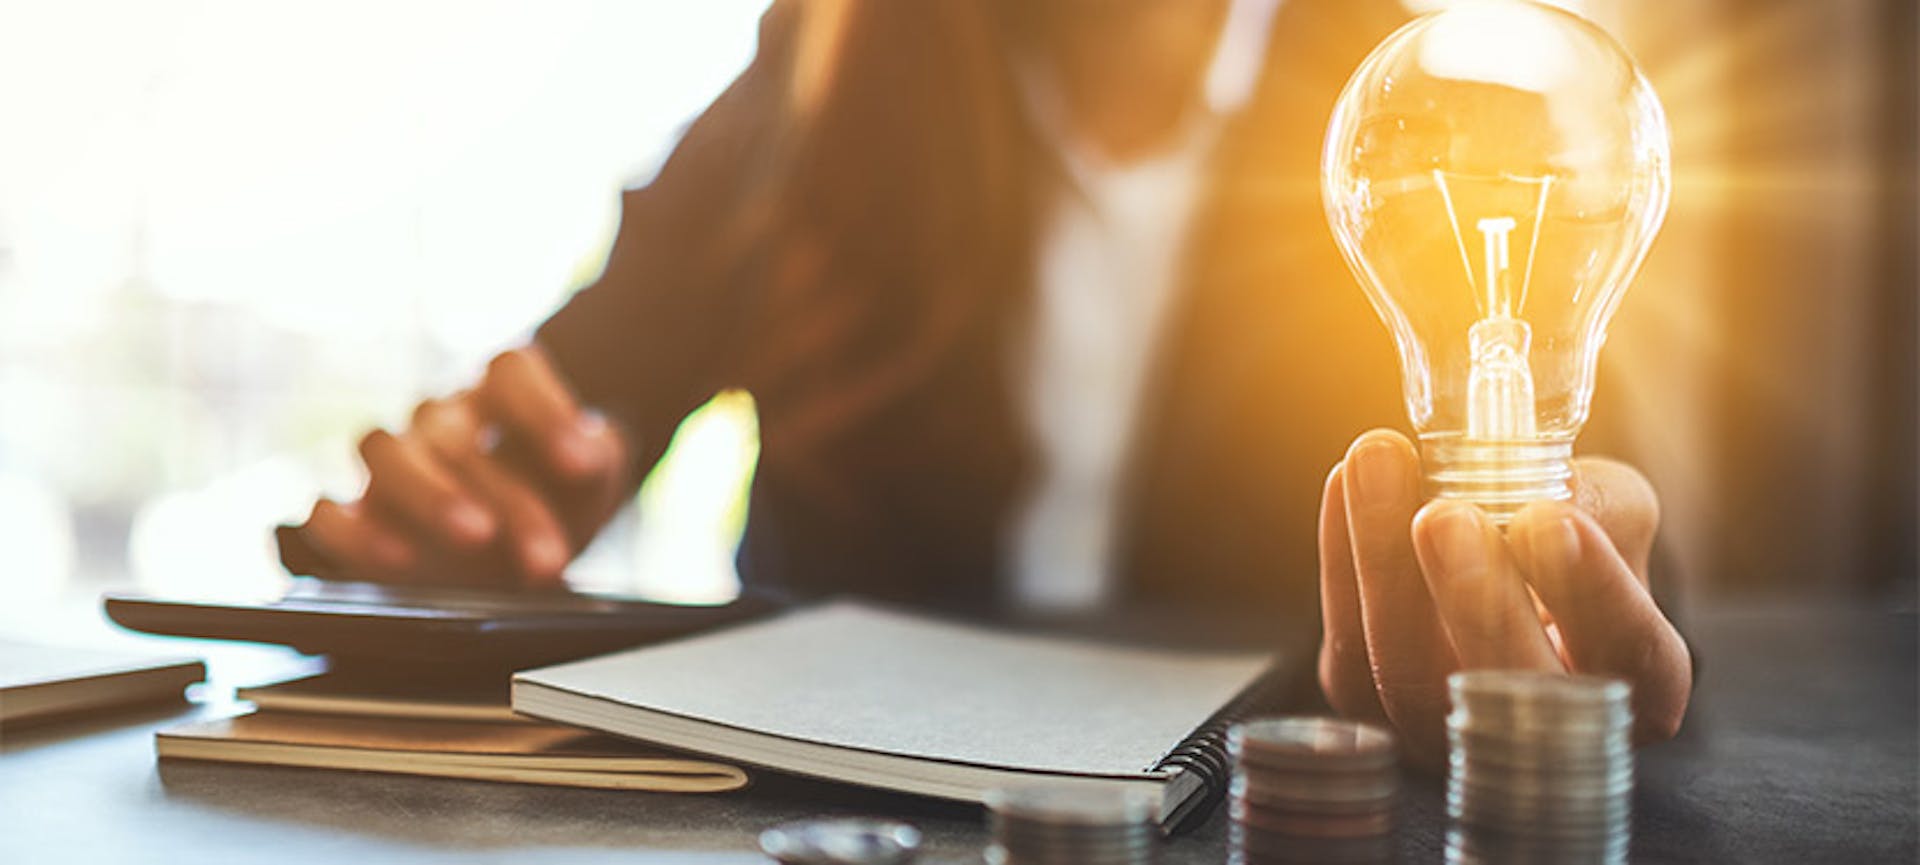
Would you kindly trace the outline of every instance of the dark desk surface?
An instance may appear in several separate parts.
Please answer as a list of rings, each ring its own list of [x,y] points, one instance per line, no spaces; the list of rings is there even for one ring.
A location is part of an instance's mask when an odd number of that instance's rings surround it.
[[[984,834],[977,812],[961,808],[794,780],[766,778],[745,793],[706,797],[572,790],[332,772],[154,761],[151,731],[182,716],[178,712],[107,726],[9,732],[0,744],[0,862],[278,862],[751,863],[757,831],[782,820],[833,813],[880,813],[906,817],[929,834],[931,863],[977,862]],[[1917,756],[1916,621],[1912,615],[1845,611],[1770,610],[1703,614],[1692,633],[1704,662],[1693,714],[1681,739],[1643,751],[1639,759],[1633,859],[1637,862],[1913,863],[1917,858]],[[1414,780],[1402,831],[1405,863],[1439,862],[1444,821],[1437,779]],[[1224,815],[1218,812],[1207,826],[1168,845],[1168,864],[1224,862]]]

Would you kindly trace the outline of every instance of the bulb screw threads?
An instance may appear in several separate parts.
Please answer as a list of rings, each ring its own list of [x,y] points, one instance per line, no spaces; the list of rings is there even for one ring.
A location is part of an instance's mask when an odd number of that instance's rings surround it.
[[[1521,439],[1479,439],[1453,434],[1422,437],[1422,452],[1429,493],[1433,498],[1466,501],[1476,504],[1486,511],[1496,524],[1504,527],[1528,503],[1541,500],[1563,500],[1571,497],[1572,459],[1572,437]]]

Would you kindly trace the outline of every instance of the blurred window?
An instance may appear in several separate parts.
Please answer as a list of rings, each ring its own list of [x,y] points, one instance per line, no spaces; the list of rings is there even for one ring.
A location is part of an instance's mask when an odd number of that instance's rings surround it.
[[[0,597],[93,591],[132,578],[150,589],[185,592],[268,591],[278,578],[268,533],[272,523],[301,517],[318,491],[352,496],[360,483],[351,445],[369,425],[403,423],[414,400],[467,382],[490,354],[515,342],[600,269],[617,220],[617,190],[646,181],[685,126],[750,60],[764,0],[288,3],[251,0],[0,0],[0,549],[8,550]],[[626,514],[580,566],[585,582],[683,597],[723,596],[734,587],[730,555],[755,445],[750,401],[729,395],[696,417],[642,497],[672,530],[640,531]]]

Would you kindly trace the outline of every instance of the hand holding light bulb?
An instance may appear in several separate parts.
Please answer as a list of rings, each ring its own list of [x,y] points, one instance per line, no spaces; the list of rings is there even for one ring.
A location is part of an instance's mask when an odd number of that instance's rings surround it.
[[[1446,675],[1463,668],[1494,668],[1566,671],[1613,676],[1632,683],[1636,742],[1659,741],[1676,733],[1690,699],[1692,668],[1687,645],[1648,591],[1649,561],[1658,519],[1658,502],[1648,481],[1628,465],[1604,459],[1574,460],[1570,501],[1539,501],[1522,508],[1502,530],[1483,510],[1469,503],[1440,499],[1426,502],[1421,490],[1422,464],[1414,446],[1398,433],[1377,429],[1358,438],[1328,478],[1322,501],[1319,538],[1323,638],[1318,679],[1331,705],[1344,715],[1389,725],[1400,732],[1412,757],[1429,762],[1445,758],[1443,722],[1448,706]]]
[[[1660,226],[1668,199],[1668,133],[1660,103],[1625,51],[1604,32],[1572,14],[1525,0],[1468,0],[1412,22],[1384,40],[1356,71],[1332,112],[1323,160],[1323,195],[1334,237],[1398,347],[1406,405],[1421,444],[1384,431],[1362,435],[1328,481],[1321,516],[1323,618],[1321,682],[1336,709],[1399,727],[1416,757],[1444,755],[1445,675],[1462,667],[1558,670],[1618,676],[1633,683],[1637,733],[1642,741],[1671,736],[1691,693],[1691,666],[1685,644],[1648,593],[1646,567],[1658,508],[1647,481],[1623,464],[1572,459],[1572,441],[1587,418],[1605,329]]]

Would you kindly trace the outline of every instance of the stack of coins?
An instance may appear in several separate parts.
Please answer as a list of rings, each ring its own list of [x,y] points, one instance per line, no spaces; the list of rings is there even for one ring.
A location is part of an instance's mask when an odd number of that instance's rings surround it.
[[[1593,677],[1505,671],[1477,671],[1454,674],[1449,680],[1453,708],[1447,720],[1450,744],[1448,860],[1452,862],[1624,863],[1630,838],[1632,774],[1630,687],[1622,681]]]
[[[1109,786],[1027,786],[990,791],[985,800],[990,812],[993,841],[985,853],[989,865],[1149,865],[1157,861],[1161,833],[1156,821],[1157,797],[1145,790],[1117,784]]]
[[[804,820],[780,825],[761,833],[760,843],[764,852],[783,865],[910,865],[915,859],[921,840],[921,832],[907,824],[890,821],[851,818]]]
[[[1399,783],[1396,748],[1392,734],[1373,726],[1321,718],[1298,717],[1255,720],[1235,726],[1227,738],[1235,772],[1230,790],[1230,862],[1250,864],[1291,862],[1382,862],[1393,858],[1395,814]]]

